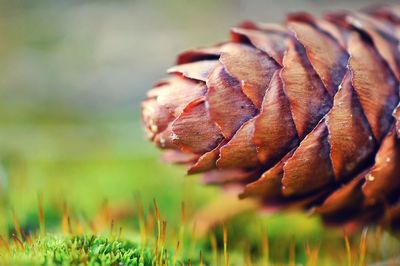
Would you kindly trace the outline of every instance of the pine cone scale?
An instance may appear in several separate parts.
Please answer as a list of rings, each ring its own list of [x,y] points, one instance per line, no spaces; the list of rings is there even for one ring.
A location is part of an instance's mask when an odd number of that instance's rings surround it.
[[[369,161],[374,155],[376,151],[376,141],[372,136],[372,132],[353,87],[351,83],[350,71],[346,76],[342,84],[341,88],[335,96],[334,101],[334,106],[328,114],[326,118],[326,122],[329,132],[330,156],[335,177],[338,182],[343,181],[360,170],[359,167]]]
[[[349,39],[349,52],[351,56],[349,63],[349,67],[353,75],[352,83],[360,101],[365,114],[371,127],[375,138],[380,141],[387,132],[393,121],[392,113],[399,101],[399,86],[398,81],[382,59],[372,46],[363,41],[358,34],[352,34]],[[379,84],[379,91],[377,88]]]
[[[289,42],[288,48],[283,59],[283,66],[281,76],[283,80],[285,94],[288,96],[293,119],[300,139],[303,139],[318,123],[325,114],[331,109],[332,103],[332,99],[306,57],[304,49],[298,42],[293,39]]]
[[[218,146],[210,151],[203,154],[188,170],[188,174],[193,174],[210,171],[211,170],[216,168],[216,162],[218,159],[220,155],[220,149],[227,144],[227,140],[224,140],[220,142]]]
[[[167,73],[172,74],[177,73],[187,78],[196,80],[206,82],[211,71],[215,69],[218,65],[218,61],[216,60],[202,60],[200,61],[178,65],[171,68],[167,70]]]
[[[299,140],[296,128],[291,113],[289,101],[284,91],[282,78],[281,77],[281,71],[276,71],[271,81],[264,97],[262,108],[259,115],[256,117],[255,124],[256,129],[254,133],[253,140],[257,150],[259,161],[267,165],[272,165],[277,162],[288,152],[293,148],[298,145]]]
[[[174,143],[180,147],[184,151],[193,152],[191,153],[200,154],[209,151],[216,147],[223,138],[218,128],[212,120],[208,112],[206,105],[205,98],[201,97],[187,105],[181,114],[172,124],[172,130],[173,134],[171,137]]]
[[[326,124],[322,121],[299,145],[292,156],[287,161],[284,166],[284,174],[282,180],[284,195],[288,196],[295,195],[304,195],[314,191],[320,189],[334,181],[333,168],[329,156],[328,130]]]
[[[374,19],[359,13],[356,13],[348,17],[347,21],[355,28],[368,34],[372,41],[376,44],[376,48],[379,53],[382,57],[388,64],[391,69],[396,76],[398,80],[400,76],[400,57],[397,55],[398,51],[398,46],[399,42],[394,35],[392,30],[387,30],[391,26],[387,24],[382,24],[378,21]],[[381,33],[378,32],[381,31]]]
[[[263,97],[274,72],[279,69],[275,61],[263,52],[245,45],[239,44],[227,44],[222,46],[220,61],[223,65],[229,75],[233,77],[240,83],[242,92],[248,97],[257,108],[260,108]]]
[[[307,57],[313,67],[320,78],[331,97],[333,97],[337,91],[348,68],[346,68],[349,56],[343,48],[328,34],[324,33],[315,26],[313,20],[308,23],[292,21],[290,18],[287,24],[288,28],[293,31],[297,40],[302,44],[306,51]]]
[[[229,75],[222,65],[219,65],[211,74],[207,80],[208,94],[209,112],[211,116],[220,129],[224,137],[229,140],[241,126],[245,122],[253,117],[257,113],[257,109],[250,100],[242,93],[240,83],[235,79]]]
[[[286,50],[285,43],[287,39],[287,33],[281,30],[267,29],[262,30],[254,24],[249,24],[245,26],[247,28],[241,28],[237,27],[232,29],[231,32],[232,38],[234,42],[245,43],[251,43],[255,47],[261,51],[262,51],[275,60],[278,65],[282,66],[282,62],[284,54]],[[268,36],[264,34],[268,32]]]
[[[219,168],[227,169],[234,168],[255,168],[261,165],[257,156],[256,146],[252,140],[254,133],[254,118],[245,122],[242,126],[236,133],[229,142],[220,149],[220,156],[215,165]]]
[[[324,214],[328,216],[328,219],[335,219],[335,217],[340,217],[342,213],[346,213],[348,217],[353,212],[359,211],[359,205],[361,205],[363,201],[363,194],[360,189],[361,186],[364,180],[364,176],[367,172],[365,171],[360,174],[343,187],[339,188],[326,198],[322,204],[314,209],[315,213]]]
[[[400,139],[396,137],[396,133],[393,127],[384,139],[376,156],[375,164],[366,176],[366,180],[363,186],[363,192],[366,197],[372,199],[378,199],[382,197],[382,195],[392,195],[400,189],[400,181],[399,177],[400,169],[400,164],[395,162],[400,162]]]

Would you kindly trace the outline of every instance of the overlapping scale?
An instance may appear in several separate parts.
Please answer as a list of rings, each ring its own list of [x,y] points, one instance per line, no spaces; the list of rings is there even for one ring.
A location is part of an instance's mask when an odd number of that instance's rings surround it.
[[[232,44],[227,44],[221,47],[221,55],[220,60],[228,74],[235,78],[239,82],[243,92],[252,102],[257,108],[260,108],[266,90],[274,72],[279,68],[275,61],[263,52],[247,45],[230,43]]]
[[[269,199],[282,198],[283,195],[282,190],[282,180],[284,172],[283,168],[286,162],[293,154],[293,152],[290,152],[284,157],[276,164],[263,173],[260,178],[253,182],[248,184],[245,188],[243,193],[239,196],[243,198],[252,196],[253,197],[263,197]]]
[[[292,31],[293,31],[297,39],[304,47],[311,64],[321,79],[330,95],[332,96],[336,93],[346,71],[346,67],[349,55],[346,52],[331,36],[314,25],[312,19],[308,18],[309,17],[304,15],[299,17],[290,17],[287,23],[287,27]]]
[[[382,58],[387,62],[397,79],[400,77],[400,62],[399,41],[395,38],[393,30],[389,30],[385,31],[381,28],[385,26],[377,23],[380,21],[377,21],[364,15],[359,13],[354,13],[356,14],[349,15],[347,20],[351,25],[359,30],[368,34]]]
[[[206,60],[218,59],[220,55],[220,45],[215,45],[217,46],[194,49],[183,52],[177,56],[177,63],[178,65],[195,62],[197,61]]]
[[[173,141],[181,150],[198,154],[207,152],[215,148],[223,138],[218,128],[209,114],[205,98],[201,97],[187,105],[177,119],[172,123]]]
[[[240,82],[228,74],[224,67],[221,65],[216,67],[207,80],[208,92],[207,99],[209,112],[212,118],[221,130],[222,133],[225,138],[230,139],[241,126],[245,122],[251,118],[256,114],[257,109],[250,100],[243,93],[240,86]]]
[[[350,216],[357,213],[360,209],[364,198],[361,189],[365,173],[361,173],[347,184],[337,189],[328,196],[321,205],[315,208],[314,211],[324,216],[326,219],[335,220],[337,221],[342,219],[346,220]]]
[[[332,103],[332,99],[322,82],[308,60],[304,49],[298,41],[291,39],[288,45],[287,50],[283,59],[283,67],[281,75],[284,85],[284,91],[288,98],[291,111],[298,135],[302,140],[315,126],[324,115],[331,109]]]
[[[300,144],[290,159],[284,164],[284,175],[282,180],[283,188],[283,193],[288,196],[295,195],[302,195],[321,189],[334,181],[334,177],[333,168],[330,159],[330,149],[328,139],[328,128],[323,120]]]
[[[260,165],[257,155],[256,147],[253,141],[252,137],[254,133],[254,118],[244,123],[241,127],[227,144],[220,148],[220,156],[216,163],[219,168],[227,169],[232,168],[254,168]]]
[[[286,31],[280,28],[266,27],[261,28],[260,26],[252,23],[247,23],[237,27],[233,28],[231,32],[232,37],[232,41],[242,43],[250,43],[259,50],[264,52],[276,61],[280,65],[282,65],[282,61],[286,47],[286,43],[288,35]]]
[[[389,195],[400,195],[400,140],[397,136],[394,127],[393,127],[384,139],[376,155],[375,163],[370,171],[365,176],[365,182],[363,186],[363,191],[367,199],[374,201],[383,200],[386,198],[390,199]]]
[[[261,111],[255,121],[255,129],[253,139],[254,143],[256,146],[259,160],[263,163],[269,165],[280,160],[282,156],[288,152],[298,144],[299,140],[294,122],[291,114],[289,101],[284,91],[282,79],[280,75],[280,71],[276,71],[270,83],[264,98]]]
[[[202,81],[206,81],[210,73],[218,64],[218,60],[203,60],[195,62],[183,64],[172,67],[168,69],[167,73],[177,73],[187,78]]]
[[[387,65],[379,55],[374,46],[367,40],[363,39],[359,33],[354,32],[350,37],[348,43],[348,49],[351,56],[349,62],[349,67],[353,73],[352,83],[360,101],[362,107],[370,125],[375,138],[380,141],[388,131],[393,121],[392,113],[399,102],[399,82]]]
[[[348,72],[341,86],[341,88],[335,96],[334,101],[334,105],[327,116],[326,121],[329,133],[330,155],[335,176],[338,181],[342,181],[359,171],[361,166],[365,165],[374,155],[376,147],[376,141],[372,134],[371,129],[361,107],[361,105],[351,83],[351,72]]]
[[[217,147],[210,151],[205,153],[189,168],[188,173],[189,174],[194,174],[208,171],[216,168],[216,162],[219,157],[220,150],[227,142],[228,141],[224,140],[220,142],[220,143]]]

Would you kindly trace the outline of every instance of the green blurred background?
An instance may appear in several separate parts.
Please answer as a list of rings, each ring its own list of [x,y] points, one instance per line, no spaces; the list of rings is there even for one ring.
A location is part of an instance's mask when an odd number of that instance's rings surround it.
[[[379,1],[338,1],[308,0],[278,1],[268,0],[248,1],[244,0],[196,1],[183,0],[169,1],[49,1],[0,1],[0,167],[1,231],[7,230],[9,211],[12,207],[21,221],[28,221],[36,211],[38,193],[42,193],[47,217],[65,201],[75,212],[89,217],[94,214],[104,199],[118,203],[133,202],[134,195],[140,195],[146,206],[151,204],[151,199],[156,198],[163,216],[172,223],[179,218],[181,200],[187,202],[195,209],[208,203],[220,194],[220,189],[201,186],[197,177],[184,177],[185,172],[183,168],[162,163],[159,159],[160,154],[144,137],[140,123],[140,102],[155,80],[163,77],[165,69],[173,64],[175,55],[184,49],[212,44],[227,39],[229,35],[229,27],[245,19],[267,22],[280,22],[287,12],[304,10],[319,14],[325,9],[357,9]],[[292,219],[291,214],[277,215],[268,218],[264,214],[257,219],[267,219],[277,233],[315,235],[323,230],[316,219]],[[299,222],[303,224],[301,230],[295,229]]]

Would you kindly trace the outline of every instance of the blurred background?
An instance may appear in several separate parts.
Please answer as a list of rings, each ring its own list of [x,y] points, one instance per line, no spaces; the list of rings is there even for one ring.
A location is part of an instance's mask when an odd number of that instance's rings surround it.
[[[217,188],[200,186],[197,177],[184,177],[185,169],[160,162],[159,153],[144,137],[140,123],[140,102],[154,82],[165,75],[165,69],[174,64],[175,56],[179,51],[198,46],[204,46],[225,40],[229,37],[229,27],[247,19],[265,22],[280,22],[288,12],[303,10],[319,15],[325,10],[340,9],[358,9],[370,4],[397,2],[365,0],[352,1],[314,0],[264,0],[250,1],[244,0],[194,1],[184,0],[166,1],[162,0],[136,1],[0,1],[0,194],[1,210],[5,216],[13,209],[21,221],[28,221],[36,211],[38,193],[42,194],[49,222],[53,211],[66,201],[76,212],[90,217],[105,199],[122,205],[133,201],[134,195],[140,195],[146,206],[156,197],[163,215],[169,222],[178,219],[182,200],[197,208],[203,206],[220,194]],[[263,215],[261,219],[268,219],[277,233],[314,235],[323,230],[316,218],[291,219],[291,214],[269,216]],[[287,225],[303,223],[302,229],[297,232],[287,232]],[[0,225],[5,231],[10,221],[1,218]]]

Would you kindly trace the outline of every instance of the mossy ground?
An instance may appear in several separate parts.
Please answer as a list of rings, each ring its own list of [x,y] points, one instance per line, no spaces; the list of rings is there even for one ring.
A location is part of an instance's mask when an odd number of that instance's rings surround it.
[[[182,205],[180,222],[176,224],[169,224],[162,218],[156,200],[148,213],[144,212],[142,202],[136,198],[136,215],[129,217],[129,221],[117,220],[122,210],[104,203],[92,220],[75,216],[65,204],[58,219],[47,221],[41,198],[39,197],[35,224],[31,220],[21,223],[12,211],[9,219],[13,221],[6,235],[0,236],[0,265],[142,265],[156,266],[171,265],[287,265],[367,265],[384,262],[384,265],[395,265],[399,264],[400,244],[395,235],[378,228],[370,229],[366,228],[361,232],[349,236],[345,234],[340,237],[336,234],[314,231],[317,235],[295,235],[275,234],[270,231],[274,224],[267,228],[265,223],[256,214],[248,213],[230,220],[211,229],[203,237],[196,236],[196,225],[187,221],[185,205]],[[300,220],[305,218],[298,214],[286,218]],[[281,227],[286,219],[280,216]]]
[[[9,265],[13,264],[24,265],[130,265],[134,266],[145,265],[152,265],[152,254],[146,249],[142,249],[136,244],[129,241],[124,241],[116,239],[111,240],[105,237],[101,237],[92,235],[70,237],[51,234],[45,236],[32,239],[21,244],[19,243],[12,244],[5,248],[6,252],[0,260],[4,264]]]

